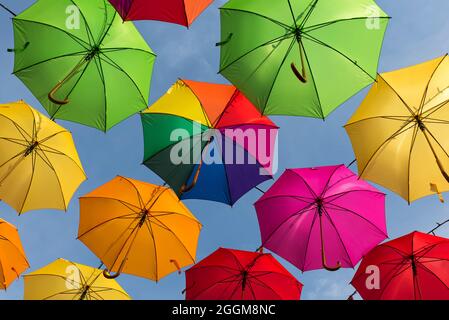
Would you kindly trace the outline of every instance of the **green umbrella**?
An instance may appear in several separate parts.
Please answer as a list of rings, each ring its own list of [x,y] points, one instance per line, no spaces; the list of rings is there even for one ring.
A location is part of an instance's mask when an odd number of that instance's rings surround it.
[[[152,72],[155,55],[132,23],[124,22],[107,0],[39,0],[24,12],[13,18],[15,46],[15,59],[14,74],[20,78],[42,104],[53,119],[61,119],[79,123],[105,131],[132,115],[147,107]]]
[[[372,0],[231,0],[221,8],[221,28],[222,42],[216,45],[221,46],[221,58],[220,73],[230,81],[241,91],[266,115],[288,115],[324,118],[345,101],[363,88],[375,81],[382,42],[389,18]]]

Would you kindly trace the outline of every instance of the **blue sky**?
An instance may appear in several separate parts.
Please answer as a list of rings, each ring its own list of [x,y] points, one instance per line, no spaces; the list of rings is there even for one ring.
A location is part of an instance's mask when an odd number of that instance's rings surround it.
[[[136,115],[114,128],[107,134],[72,123],[60,122],[73,133],[83,164],[89,178],[76,193],[67,213],[47,210],[28,213],[20,217],[5,204],[0,204],[0,217],[18,226],[33,271],[60,257],[96,267],[100,262],[82,243],[76,240],[79,216],[78,197],[108,181],[118,174],[158,184],[162,181],[141,164],[143,155],[143,145],[140,118]],[[179,26],[156,22],[140,22],[136,25],[158,56],[155,67],[151,91],[151,103],[161,96],[178,77],[201,81],[225,83],[225,79],[218,75],[219,51],[215,46],[219,39],[219,14],[218,7],[224,4],[224,0],[218,0],[187,30]],[[386,36],[380,64],[380,72],[404,67],[441,56],[448,51],[449,35],[449,21],[447,15],[449,4],[448,0],[377,0],[378,4],[392,17]],[[360,103],[367,91],[365,90],[343,105],[324,122],[312,119],[280,117],[273,118],[280,127],[279,148],[280,174],[286,168],[290,168],[349,163],[354,157],[348,137],[342,127]],[[199,244],[198,259],[202,259],[220,246],[254,251],[261,243],[253,204],[261,194],[255,189],[241,199],[233,208],[220,204],[189,199],[185,203],[204,225]],[[404,200],[385,190],[387,194],[387,219],[390,239],[416,230],[427,231],[433,227],[435,222],[447,219],[449,210],[433,196],[418,201],[409,206]],[[303,299],[345,299],[354,290],[349,284],[354,272],[351,268],[332,273],[325,271],[315,271],[302,273],[283,260],[284,265],[304,284]],[[23,99],[41,111],[42,107],[21,82],[11,74],[13,67],[13,56],[5,50],[14,46],[11,20],[7,13],[0,11],[0,103]],[[183,299],[181,292],[184,288],[184,275],[173,274],[163,279],[157,284],[148,280],[126,275],[120,276],[119,281],[134,299]],[[23,280],[19,279],[5,292],[0,292],[0,299],[21,299],[23,295]],[[34,2],[29,0],[0,0],[16,12],[22,11]],[[441,236],[449,236],[449,228],[440,231]],[[272,183],[268,182],[261,186],[265,189]]]

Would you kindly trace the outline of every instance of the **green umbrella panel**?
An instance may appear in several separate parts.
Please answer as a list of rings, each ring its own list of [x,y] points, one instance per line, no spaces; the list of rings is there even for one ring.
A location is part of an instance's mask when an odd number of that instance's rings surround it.
[[[21,79],[45,108],[53,119],[61,119],[79,123],[105,131],[134,114],[147,107],[152,72],[155,55],[135,27],[131,22],[123,22],[112,6],[105,0],[40,0],[13,19],[15,47],[15,57],[14,74]]]
[[[220,73],[224,76],[249,98],[265,115],[286,115],[325,118],[341,104],[362,89],[375,81],[382,44],[389,18],[376,4],[373,0],[262,0],[231,0],[221,8],[221,42],[217,44],[221,47]]]

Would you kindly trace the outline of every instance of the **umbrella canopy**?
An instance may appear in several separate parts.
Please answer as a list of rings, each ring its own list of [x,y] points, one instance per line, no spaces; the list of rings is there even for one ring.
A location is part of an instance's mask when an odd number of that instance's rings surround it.
[[[299,300],[303,285],[292,276],[271,254],[267,254],[220,248],[209,256],[188,270],[186,272],[186,300]]]
[[[19,278],[20,274],[30,267],[25,254],[18,232],[16,227],[1,219],[0,220],[0,289],[5,290],[9,287],[12,282]]]
[[[42,268],[24,276],[24,299],[27,300],[129,300],[131,299],[121,286],[114,280],[105,278],[102,274],[103,270],[76,263],[63,259],[57,259],[57,260]]]
[[[330,271],[335,271],[342,267],[353,267],[358,263],[362,256],[387,237],[385,214],[385,195],[360,179],[343,165],[303,169],[288,169],[262,197],[255,203],[262,239],[262,246],[276,253],[303,271],[325,268]]]
[[[389,17],[371,0],[340,0],[337,7],[334,0],[293,0],[277,1],[255,0],[231,0],[221,8],[221,44],[221,54],[220,73],[224,76],[248,97],[264,114],[287,115],[324,118],[346,100],[363,88],[375,81],[381,48]]]
[[[132,20],[155,20],[178,24],[184,26],[189,27],[193,22],[214,0],[108,0],[114,6],[121,16],[123,20],[127,21]]]
[[[104,274],[109,278],[117,277],[121,273],[127,273],[157,281],[163,277],[188,265],[195,263],[195,259],[198,239],[201,228],[201,224],[182,203],[171,189],[121,177],[116,178],[88,194],[80,198],[80,221],[78,237],[92,252],[96,254],[107,267]],[[111,276],[112,271],[117,275]]]
[[[427,195],[449,191],[449,142],[447,138],[449,131],[449,59],[446,55],[437,59],[404,69],[381,74],[362,104],[346,125],[346,130],[351,140],[357,159],[359,174],[362,178],[370,180],[383,186],[397,193],[409,202],[416,200]]]
[[[449,240],[444,238],[418,232],[413,232],[409,234],[378,246],[370,252],[364,258],[351,283],[357,290],[363,299],[370,300],[449,300]]]
[[[103,0],[39,0],[29,8],[14,18],[15,57],[14,74],[20,78],[42,104],[52,118],[76,122],[105,131],[147,106],[152,71],[155,55],[131,22],[123,24],[120,17],[109,3]]]
[[[70,132],[49,119],[22,101],[0,105],[0,199],[11,206],[20,214],[27,211],[39,209],[56,209],[67,210],[70,201],[74,193],[86,177],[79,158]]]
[[[278,129],[272,121],[265,117],[233,86],[198,82],[185,80],[179,80],[164,96],[142,113],[145,145],[144,164],[155,172],[175,190],[181,199],[193,198],[216,201],[232,205],[247,192],[262,182],[272,178],[271,172],[275,161],[274,149]]]

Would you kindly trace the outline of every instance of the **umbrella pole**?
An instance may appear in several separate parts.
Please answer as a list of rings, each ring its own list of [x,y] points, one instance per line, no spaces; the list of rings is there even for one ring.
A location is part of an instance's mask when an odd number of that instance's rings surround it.
[[[323,206],[322,202],[318,202],[317,206],[319,216],[320,228],[321,251],[322,255],[322,263],[323,267],[325,270],[333,272],[339,270],[341,267],[341,263],[337,261],[337,265],[332,267],[333,266],[328,266],[326,259],[325,247],[324,242],[324,238],[322,220],[323,210]]]
[[[449,176],[447,172],[445,170],[443,165],[438,157],[438,156],[435,150],[427,133],[425,125],[419,120],[418,123],[418,125],[421,131],[426,139],[431,150],[433,154],[437,164],[441,173],[448,183],[449,183]]]

